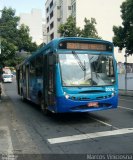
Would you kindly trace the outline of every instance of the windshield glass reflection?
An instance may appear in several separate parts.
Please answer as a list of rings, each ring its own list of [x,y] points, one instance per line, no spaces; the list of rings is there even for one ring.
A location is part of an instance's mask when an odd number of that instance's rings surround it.
[[[114,71],[113,62],[113,57],[108,55],[101,55],[79,54],[74,52],[70,54],[59,54],[59,58],[61,69],[61,71],[63,86],[96,86],[113,85],[115,81]]]

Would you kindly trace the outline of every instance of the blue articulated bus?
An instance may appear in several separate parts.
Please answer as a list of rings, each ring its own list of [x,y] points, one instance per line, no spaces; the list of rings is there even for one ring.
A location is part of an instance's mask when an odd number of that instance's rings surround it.
[[[114,47],[112,43],[107,41],[96,39],[85,38],[71,37],[61,38],[53,40],[45,46],[33,53],[31,57],[27,58],[24,62],[17,67],[17,79],[18,93],[23,99],[27,99],[37,104],[39,104],[44,112],[50,111],[55,113],[72,112],[87,112],[105,110],[110,109],[117,108],[118,102],[118,92],[117,71],[117,67],[116,62],[114,56]]]

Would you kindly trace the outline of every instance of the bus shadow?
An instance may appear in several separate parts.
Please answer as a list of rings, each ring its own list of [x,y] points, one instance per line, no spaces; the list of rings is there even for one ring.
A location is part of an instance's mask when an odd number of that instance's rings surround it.
[[[27,107],[32,109],[36,112],[38,112],[39,116],[41,113],[41,120],[43,117],[44,121],[46,120],[50,122],[63,125],[76,124],[81,124],[85,123],[90,124],[96,122],[96,119],[100,121],[109,122],[110,120],[106,117],[94,113],[88,112],[82,113],[84,112],[80,113],[55,113],[49,112],[47,115],[43,113],[40,107],[32,102],[31,102],[27,100],[26,99],[23,103],[27,104],[26,108]]]
[[[81,124],[85,123],[89,124],[88,123],[90,124],[98,121],[95,120],[97,119],[99,119],[97,120],[107,122],[110,120],[105,117],[97,115],[90,113],[68,113],[52,114],[52,112],[49,116],[49,118],[55,122],[55,123],[68,125],[69,124]]]
[[[26,107],[33,109],[39,112],[41,112],[41,110],[40,106],[26,99],[24,100],[19,99],[20,102],[26,105]]]

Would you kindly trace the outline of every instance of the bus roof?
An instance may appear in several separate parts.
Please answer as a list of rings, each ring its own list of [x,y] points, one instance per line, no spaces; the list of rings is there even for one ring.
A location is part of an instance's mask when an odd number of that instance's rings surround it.
[[[89,42],[87,41],[98,43],[103,43],[113,45],[113,43],[108,41],[94,38],[90,38],[78,37],[60,37],[62,38],[58,38],[54,39],[43,47],[39,49],[35,52],[33,52],[31,56],[26,59],[25,60],[22,64],[26,63],[27,62],[33,58],[35,56],[42,53],[44,51],[50,49],[50,51],[54,51],[54,50],[58,49],[58,44],[63,41],[73,41],[77,42],[75,41],[79,42],[77,41]]]

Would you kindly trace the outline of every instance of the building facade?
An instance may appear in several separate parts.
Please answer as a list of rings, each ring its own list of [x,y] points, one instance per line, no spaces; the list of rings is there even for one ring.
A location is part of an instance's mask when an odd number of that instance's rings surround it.
[[[42,43],[43,41],[43,24],[42,13],[40,9],[32,9],[31,13],[21,13],[20,16],[20,25],[23,24],[27,25],[29,27],[30,31],[30,36],[32,37],[32,41],[37,43],[38,45]]]
[[[59,37],[59,35],[57,32],[58,28],[61,23],[65,23],[67,18],[71,15],[76,18],[76,25],[82,29],[83,29],[84,25],[84,19],[86,18],[88,19],[95,18],[97,23],[96,26],[97,31],[99,36],[106,40],[112,41],[112,38],[114,34],[112,30],[113,26],[114,25],[118,26],[122,23],[120,15],[121,15],[120,8],[120,6],[124,0],[117,0],[117,2],[116,4],[116,0],[112,0],[108,2],[107,0],[82,0],[47,0],[45,4],[46,15],[46,19],[47,33],[51,39],[54,38]]]
[[[58,30],[59,25],[66,22],[67,18],[71,15],[72,11],[71,0],[47,0],[45,4],[46,20],[46,30],[47,34],[46,32],[48,39],[48,41],[52,40],[54,38],[60,37],[60,33],[59,35]]]

